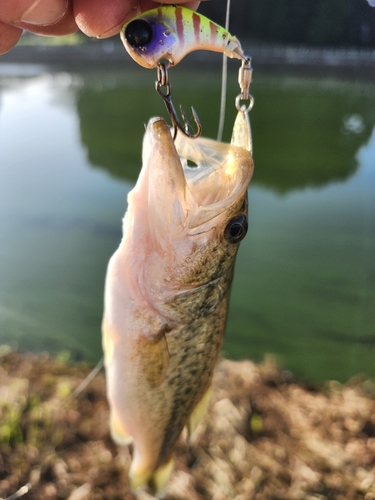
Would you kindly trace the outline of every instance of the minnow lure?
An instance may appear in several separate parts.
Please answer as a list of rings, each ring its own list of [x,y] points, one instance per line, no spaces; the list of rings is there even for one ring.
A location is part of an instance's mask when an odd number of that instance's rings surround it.
[[[134,18],[122,27],[120,35],[126,49],[130,56],[141,66],[147,68],[156,68],[159,62],[164,59],[168,60],[171,65],[176,65],[190,52],[198,50],[206,50],[223,53],[229,57],[242,60],[246,59],[239,40],[225,29],[202,15],[185,7],[169,5],[165,5],[145,12]]]

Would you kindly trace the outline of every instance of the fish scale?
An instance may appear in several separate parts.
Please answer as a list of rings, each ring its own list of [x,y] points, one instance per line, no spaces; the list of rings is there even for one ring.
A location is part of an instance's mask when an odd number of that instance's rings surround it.
[[[178,338],[171,335],[167,340],[172,364],[170,377],[166,379],[166,384],[174,395],[170,418],[165,429],[166,433],[161,450],[160,464],[171,452],[186,423],[186,415],[191,413],[194,408],[210,387],[213,371],[220,351],[224,335],[230,284],[231,280],[227,280],[228,287],[226,295],[211,317],[209,323],[203,318],[194,321],[185,327],[178,331]],[[181,345],[184,345],[184,351],[181,350]],[[197,387],[197,380],[200,381]],[[197,349],[198,344],[201,348]],[[170,432],[172,428],[174,432]]]

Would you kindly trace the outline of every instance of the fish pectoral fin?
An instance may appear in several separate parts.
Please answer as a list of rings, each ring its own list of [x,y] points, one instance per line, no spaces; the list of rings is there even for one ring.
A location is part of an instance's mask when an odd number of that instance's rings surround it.
[[[162,465],[152,472],[148,472],[139,470],[138,469],[136,464],[131,466],[129,475],[131,490],[134,492],[142,487],[147,486],[151,494],[157,497],[162,495],[163,491],[167,484],[174,468],[174,459],[172,456],[168,462]]]
[[[105,365],[109,365],[112,361],[114,353],[114,342],[112,333],[108,325],[106,320],[104,318],[102,325],[102,344],[104,355],[104,359]]]
[[[152,389],[158,388],[164,379],[168,369],[170,356],[169,355],[167,340],[164,332],[157,339],[142,339],[140,347],[142,351],[142,356],[141,356],[143,372]]]
[[[115,412],[111,409],[110,418],[110,431],[112,439],[120,446],[125,446],[130,445],[133,441],[133,437],[127,434],[122,425]]]
[[[190,416],[188,422],[187,426],[188,432],[188,437],[190,442],[193,440],[195,432],[198,426],[205,414],[207,409],[211,393],[211,388],[210,386],[196,406]]]

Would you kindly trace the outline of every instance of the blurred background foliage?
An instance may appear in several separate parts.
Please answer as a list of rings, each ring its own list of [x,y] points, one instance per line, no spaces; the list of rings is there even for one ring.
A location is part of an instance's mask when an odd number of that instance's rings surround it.
[[[258,42],[302,44],[320,46],[328,45],[333,46],[347,46],[368,47],[375,46],[375,10],[364,0],[316,0],[312,1],[300,0],[232,0],[231,5],[231,27],[235,26],[235,34]],[[225,19],[226,2],[213,1],[201,3],[200,12],[220,23]]]
[[[258,102],[251,115],[254,126],[254,142],[261,146],[257,148],[257,165],[261,165],[252,183],[259,184],[281,193],[306,187],[323,186],[330,182],[344,180],[353,175],[357,168],[356,151],[370,139],[375,111],[372,95],[361,94],[348,96],[352,87],[343,85],[334,91],[319,89],[316,81],[314,86],[303,80],[293,87],[293,80],[279,77],[264,77],[258,72],[252,88]],[[81,141],[86,145],[90,162],[95,167],[106,170],[115,178],[136,182],[139,172],[140,154],[139,127],[135,127],[133,120],[124,120],[123,116],[137,116],[140,122],[147,123],[148,116],[160,114],[163,109],[156,94],[149,97],[147,109],[143,110],[139,105],[139,88],[106,88],[83,86],[78,93],[77,108],[80,118]],[[194,87],[185,86],[182,98],[185,103],[191,102],[200,109],[205,128],[205,136],[214,137],[216,133],[218,115],[219,87],[213,92],[212,85],[201,83],[198,96]],[[355,118],[360,108],[360,133],[348,133],[346,121]],[[230,128],[235,116],[235,109],[228,106],[225,140],[230,140]],[[175,75],[176,90],[182,88],[184,76]],[[230,79],[228,89],[230,94],[235,95],[237,82]],[[272,147],[267,147],[270,136],[272,140]],[[268,139],[262,148],[263,138]]]

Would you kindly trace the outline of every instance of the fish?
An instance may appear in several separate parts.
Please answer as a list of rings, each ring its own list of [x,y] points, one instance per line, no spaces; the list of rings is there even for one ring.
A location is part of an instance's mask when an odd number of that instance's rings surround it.
[[[196,50],[206,50],[223,53],[229,57],[244,60],[245,56],[239,40],[224,28],[202,15],[185,7],[170,5],[164,5],[141,14],[122,26],[120,33],[121,40],[130,56],[141,66],[147,68],[156,68],[159,62],[164,59],[168,60],[171,65],[176,65],[189,53]]]
[[[105,288],[102,335],[106,374],[107,394],[110,410],[110,429],[113,440],[120,445],[132,444],[133,454],[129,474],[132,491],[145,486],[153,494],[163,491],[173,470],[175,445],[185,427],[192,437],[208,405],[212,376],[223,343],[235,259],[239,244],[247,233],[247,188],[253,173],[253,161],[250,149],[250,126],[247,114],[240,111],[235,121],[231,143],[227,144],[203,137],[192,139],[179,132],[174,142],[171,130],[163,118],[155,117],[148,122],[143,140],[142,153],[143,165],[134,189],[128,194],[128,205],[123,222],[123,238],[108,265]]]

